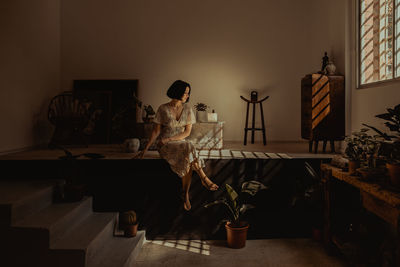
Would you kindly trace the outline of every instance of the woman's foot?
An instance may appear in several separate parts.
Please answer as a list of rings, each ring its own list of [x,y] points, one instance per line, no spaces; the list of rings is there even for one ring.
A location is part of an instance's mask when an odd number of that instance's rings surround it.
[[[207,189],[211,191],[215,191],[219,188],[217,184],[213,183],[207,176],[202,176],[204,177],[200,177],[201,182],[203,186],[207,188]]]
[[[183,194],[183,200],[184,208],[187,212],[188,211],[191,209],[191,205],[190,200],[189,193],[184,194],[186,193]]]

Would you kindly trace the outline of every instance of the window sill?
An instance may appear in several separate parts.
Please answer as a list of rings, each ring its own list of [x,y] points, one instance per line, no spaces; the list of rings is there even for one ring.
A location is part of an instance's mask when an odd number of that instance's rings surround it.
[[[396,78],[387,80],[374,82],[360,85],[357,86],[357,89],[361,89],[374,88],[378,87],[391,85],[395,84],[399,84],[400,82],[400,77]]]

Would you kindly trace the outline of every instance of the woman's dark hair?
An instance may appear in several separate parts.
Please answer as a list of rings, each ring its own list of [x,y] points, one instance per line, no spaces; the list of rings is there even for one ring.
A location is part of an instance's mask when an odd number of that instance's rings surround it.
[[[191,88],[190,84],[181,80],[176,80],[169,88],[167,92],[167,96],[172,99],[176,99],[181,100],[185,92],[187,86],[188,88],[189,86],[189,96],[186,101],[187,103],[189,100]]]

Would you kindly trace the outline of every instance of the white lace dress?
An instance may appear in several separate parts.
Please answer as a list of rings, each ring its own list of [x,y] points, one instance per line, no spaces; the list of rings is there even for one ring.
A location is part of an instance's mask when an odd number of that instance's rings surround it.
[[[204,167],[204,163],[202,159],[199,158],[199,155],[193,143],[185,139],[178,141],[171,141],[164,145],[157,147],[160,156],[168,162],[172,170],[181,177],[185,176],[189,171],[192,162],[197,160],[201,167]],[[178,121],[172,112],[171,107],[167,104],[162,104],[158,109],[155,116],[154,122],[160,124],[161,126],[160,138],[168,138],[183,132],[186,125],[195,123],[196,121],[194,111],[188,104],[184,104],[182,113]]]

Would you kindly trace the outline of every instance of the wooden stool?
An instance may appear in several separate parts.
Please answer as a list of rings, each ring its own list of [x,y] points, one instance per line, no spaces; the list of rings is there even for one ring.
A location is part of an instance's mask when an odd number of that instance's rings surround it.
[[[257,92],[252,90],[251,95],[251,100],[246,99],[242,96],[240,96],[246,103],[247,101],[247,106],[246,119],[244,131],[244,145],[248,144],[247,143],[247,131],[251,130],[252,133],[251,138],[251,143],[254,144],[254,132],[257,131],[262,131],[263,137],[263,144],[266,145],[265,125],[263,111],[262,102],[269,98],[269,96],[267,96],[260,100],[257,100]],[[255,105],[259,103],[260,104],[261,120],[262,124],[262,128],[255,128]],[[251,104],[253,104],[252,125],[251,129],[248,126],[249,106]]]

